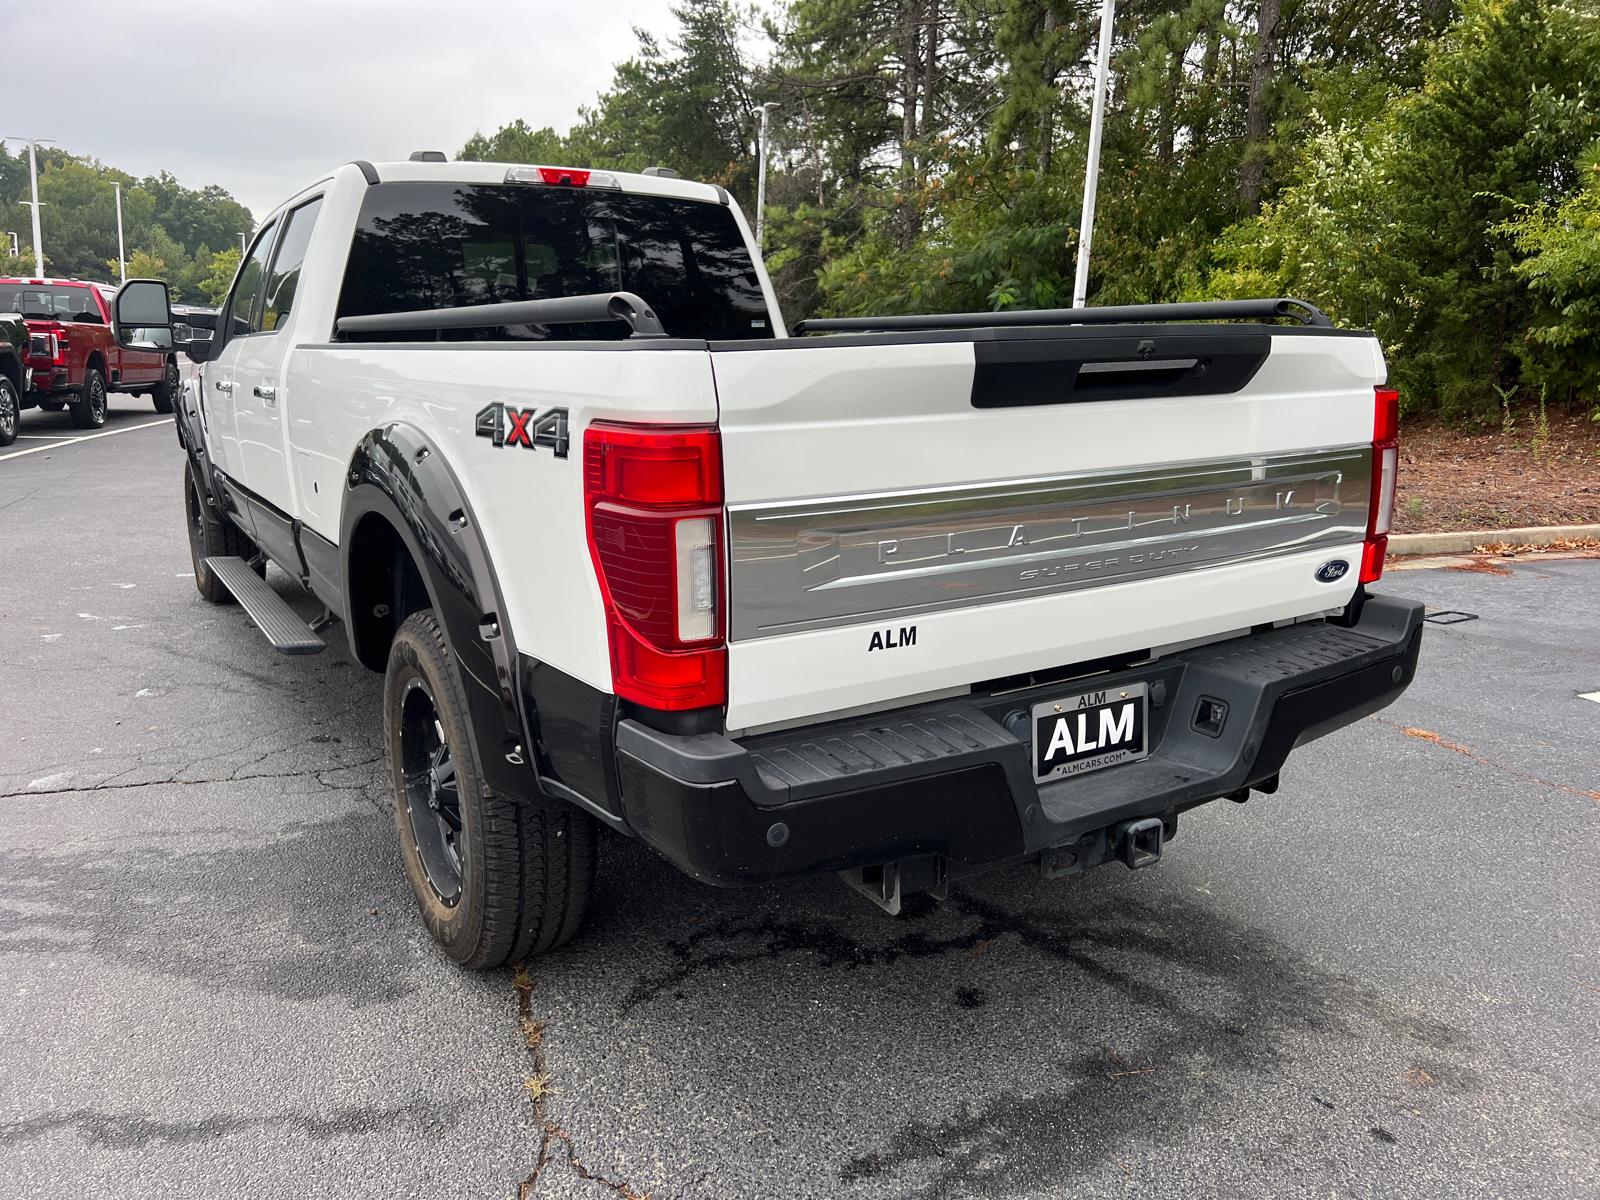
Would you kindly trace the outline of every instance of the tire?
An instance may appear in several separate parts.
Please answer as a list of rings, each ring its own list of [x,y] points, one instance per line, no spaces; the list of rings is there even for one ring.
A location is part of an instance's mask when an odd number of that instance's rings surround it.
[[[255,558],[258,552],[252,540],[230,522],[220,517],[204,502],[192,473],[192,466],[186,463],[184,474],[185,506],[191,556],[197,590],[206,601],[216,604],[230,603],[233,598],[227,588],[204,564],[207,557],[237,556],[248,561]]]
[[[461,684],[432,609],[409,615],[391,643],[384,689],[384,731],[402,859],[425,927],[447,955],[461,967],[484,970],[546,951],[566,942],[577,932],[591,897],[597,862],[597,833],[591,816],[561,802],[514,802],[491,791],[481,780],[469,732]]]
[[[181,391],[181,378],[176,362],[167,362],[163,382],[149,392],[155,411],[162,414],[174,413],[175,402]]]
[[[97,368],[89,368],[85,374],[83,388],[79,398],[70,405],[71,416],[75,426],[84,429],[97,429],[105,423],[107,408],[107,395],[104,377]]]
[[[42,410],[52,412],[58,412],[67,406],[64,402],[53,400],[39,400],[36,405]]]
[[[21,409],[20,398],[15,384],[7,376],[0,376],[0,447],[12,445],[18,433]]]

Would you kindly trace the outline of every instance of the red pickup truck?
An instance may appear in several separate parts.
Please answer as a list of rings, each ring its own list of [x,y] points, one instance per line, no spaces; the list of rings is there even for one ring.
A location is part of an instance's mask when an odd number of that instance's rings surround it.
[[[30,336],[24,363],[31,372],[31,388],[21,397],[21,408],[37,407],[56,411],[68,406],[75,426],[94,429],[105,422],[108,392],[151,395],[157,412],[170,413],[181,386],[176,357],[172,352],[143,352],[120,348],[115,342],[109,322],[115,289],[108,285],[77,280],[0,278],[0,312],[16,312],[24,318]]]

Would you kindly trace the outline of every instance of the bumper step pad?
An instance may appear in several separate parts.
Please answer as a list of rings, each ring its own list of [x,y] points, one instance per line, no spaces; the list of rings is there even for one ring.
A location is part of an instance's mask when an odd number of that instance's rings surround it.
[[[838,735],[751,750],[751,757],[763,781],[773,788],[827,782],[847,782],[852,776],[959,756],[973,751],[997,749],[1015,741],[1005,730],[979,715],[956,712],[941,716],[871,722],[863,728],[841,730]]]
[[[206,558],[205,567],[217,576],[275,648],[285,655],[316,654],[325,649],[326,644],[271,586],[242,559],[236,556]]]

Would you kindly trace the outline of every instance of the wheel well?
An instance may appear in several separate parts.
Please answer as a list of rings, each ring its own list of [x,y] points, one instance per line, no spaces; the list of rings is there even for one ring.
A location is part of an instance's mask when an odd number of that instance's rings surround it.
[[[8,354],[0,357],[0,372],[10,379],[20,395],[23,390],[23,372],[19,360]]]
[[[348,609],[357,657],[367,667],[380,672],[386,669],[389,647],[401,623],[412,613],[432,606],[423,577],[402,537],[384,517],[374,513],[361,518],[352,535],[346,569]]]
[[[86,362],[86,370],[90,368],[94,368],[99,370],[109,386],[109,375],[105,360],[98,352],[92,352],[89,356]]]

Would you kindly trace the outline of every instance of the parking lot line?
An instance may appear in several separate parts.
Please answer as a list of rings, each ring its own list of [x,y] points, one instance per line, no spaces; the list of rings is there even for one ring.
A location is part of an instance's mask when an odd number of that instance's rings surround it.
[[[142,429],[171,424],[171,419],[164,419],[131,426],[55,441],[49,445],[17,451],[0,456],[0,461],[35,453],[51,448],[62,447],[84,441]],[[18,435],[22,436],[41,436],[39,435]]]

